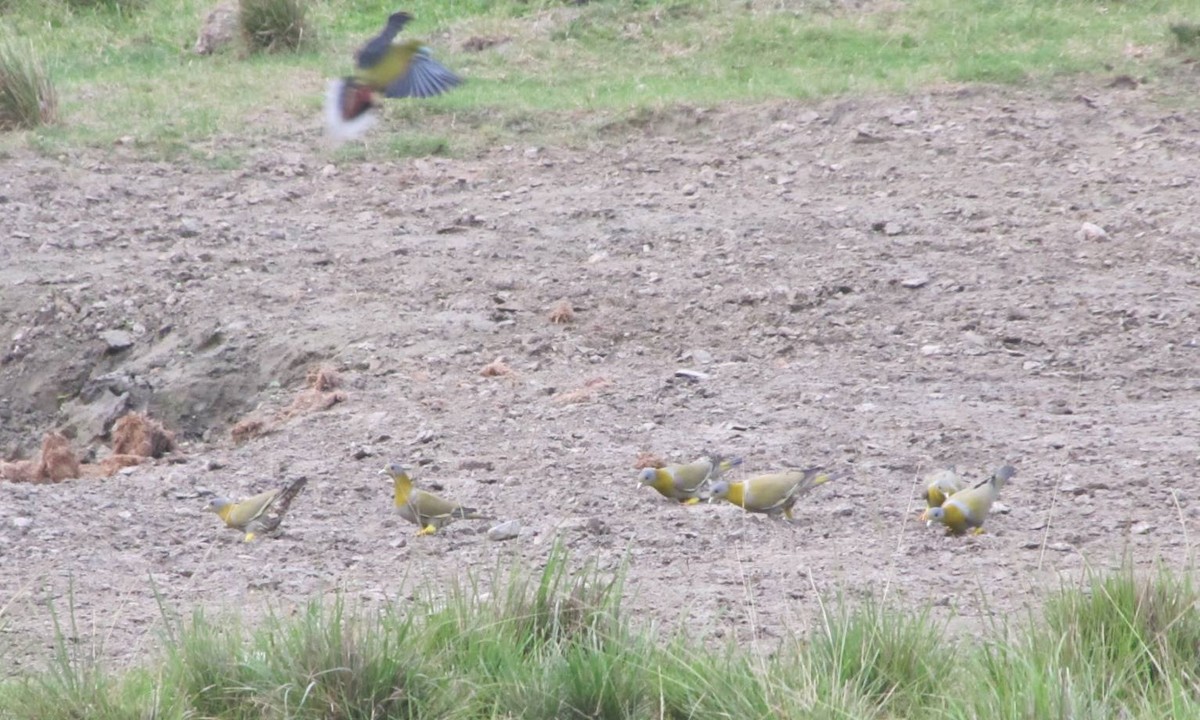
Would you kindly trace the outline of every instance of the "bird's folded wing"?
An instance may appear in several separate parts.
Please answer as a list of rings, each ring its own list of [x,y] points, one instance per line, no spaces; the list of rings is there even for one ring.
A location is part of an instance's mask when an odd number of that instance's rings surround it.
[[[459,507],[458,505],[426,492],[416,491],[410,502],[421,516],[429,518],[451,516]]]

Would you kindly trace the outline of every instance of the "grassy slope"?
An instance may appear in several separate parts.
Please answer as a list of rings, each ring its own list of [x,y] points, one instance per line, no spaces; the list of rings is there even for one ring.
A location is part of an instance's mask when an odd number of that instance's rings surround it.
[[[580,5],[542,0],[413,0],[404,6],[416,16],[411,32],[430,41],[439,57],[471,81],[449,96],[421,103],[392,103],[393,129],[418,137],[441,116],[454,115],[456,146],[482,145],[506,134],[598,125],[633,109],[682,103],[699,104],[912,89],[945,83],[1038,80],[1066,73],[1124,71],[1146,75],[1173,52],[1168,23],[1194,14],[1194,0],[1150,0],[1104,3],[1094,0],[917,0],[868,4],[869,13],[850,13],[819,2],[692,0],[598,0]],[[376,0],[313,4],[311,16],[318,35],[314,51],[244,58],[238,51],[202,58],[189,52],[209,3],[202,0],[145,0],[145,6],[125,14],[108,9],[71,9],[64,0],[7,0],[6,24],[44,48],[61,89],[62,123],[27,137],[50,152],[82,145],[107,145],[124,136],[160,153],[193,150],[216,137],[242,146],[274,137],[316,136],[319,131],[319,106],[325,78],[349,72],[352,49],[377,30],[394,5]],[[511,39],[481,52],[464,51],[462,43],[475,36]],[[399,143],[393,150],[427,152],[444,142]]]
[[[1164,574],[1141,580],[1127,569],[1049,598],[1043,617],[988,631],[982,638],[954,636],[934,614],[836,602],[824,608],[823,621],[808,637],[786,637],[764,655],[737,646],[705,647],[684,637],[662,638],[643,625],[631,625],[620,607],[621,583],[583,568],[573,572],[560,552],[540,571],[517,567],[489,578],[490,595],[469,584],[443,595],[370,611],[343,603],[311,604],[305,612],[245,628],[236,617],[211,618],[199,612],[187,621],[167,618],[162,662],[115,675],[91,661],[87,644],[60,640],[58,653],[44,673],[0,682],[0,718],[159,718],[521,718],[525,720],[572,718],[1134,718],[1197,717],[1200,707],[1196,677],[1200,669],[1200,596],[1188,580]],[[66,626],[60,637],[76,637],[78,629]]]

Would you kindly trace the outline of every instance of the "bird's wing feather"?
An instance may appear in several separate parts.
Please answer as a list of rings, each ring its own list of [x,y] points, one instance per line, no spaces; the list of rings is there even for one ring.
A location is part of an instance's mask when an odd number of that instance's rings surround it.
[[[678,491],[691,492],[697,489],[708,477],[712,468],[711,463],[706,459],[686,464],[673,466],[667,469],[673,474],[673,485]]]
[[[226,520],[228,526],[237,528],[241,528],[261,515],[271,504],[279,493],[280,489],[272,489],[236,503]]]
[[[374,67],[379,64],[388,53],[396,36],[404,26],[405,22],[395,23],[389,23],[380,34],[370,40],[359,49],[356,54],[356,66],[360,69],[366,69]]]
[[[413,49],[404,45],[393,45],[389,52],[401,55],[411,53],[407,68],[393,81],[389,83],[384,91],[385,96],[391,98],[403,98],[407,97],[424,98],[437,96],[462,83],[462,79],[432,58],[424,47]]]
[[[443,499],[426,491],[414,490],[409,502],[422,517],[431,518],[453,516],[454,512],[461,507],[457,504]]]

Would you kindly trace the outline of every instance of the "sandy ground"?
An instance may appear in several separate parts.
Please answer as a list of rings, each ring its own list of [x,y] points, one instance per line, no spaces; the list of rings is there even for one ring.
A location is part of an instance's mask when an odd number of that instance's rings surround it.
[[[32,450],[44,430],[70,424],[82,453],[89,446],[88,413],[120,396],[162,418],[184,438],[181,455],[107,478],[42,485],[0,483],[0,604],[13,671],[45,658],[53,632],[48,602],[62,612],[72,592],[81,640],[121,663],[144,657],[157,645],[158,591],[171,609],[280,607],[339,590],[374,603],[523,557],[536,567],[560,537],[576,561],[629,562],[628,603],[646,620],[690,624],[699,635],[765,641],[815,622],[819,597],[877,595],[911,606],[931,605],[965,633],[1037,605],[1049,589],[1131,552],[1139,565],[1185,562],[1200,511],[1200,316],[1200,111],[1154,104],[1149,91],[1095,84],[1047,92],[976,90],[913,97],[661,114],[584,148],[500,146],[480,157],[332,166],[322,149],[298,143],[269,148],[241,171],[86,156],[56,160],[20,155],[0,161],[4,243],[0,243],[0,438],[10,458]],[[792,526],[722,506],[679,507],[635,485],[638,452],[686,460],[709,448],[745,457],[743,474],[814,463],[852,473],[802,500]],[[950,539],[915,522],[919,475],[948,463],[977,478],[1004,461],[1019,468],[984,536]],[[526,525],[518,540],[489,542],[485,522],[461,522],[424,539],[391,511],[388,483],[375,474],[390,458],[420,464],[420,479],[456,499]],[[209,491],[245,496],[302,473],[311,480],[278,538],[247,545],[203,510]],[[340,370],[346,401],[285,422],[276,433],[235,446],[228,430],[237,419],[286,407],[315,363]],[[564,298],[575,310],[571,323],[550,323],[549,308]],[[514,373],[484,378],[479,370],[499,357]],[[674,377],[679,368],[705,373],[699,381]]]

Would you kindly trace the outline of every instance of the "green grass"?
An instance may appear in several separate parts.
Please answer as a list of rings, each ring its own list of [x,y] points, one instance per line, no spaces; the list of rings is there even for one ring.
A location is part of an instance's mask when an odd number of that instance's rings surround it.
[[[1200,596],[1189,579],[1163,572],[1140,578],[1129,566],[1047,598],[1042,616],[970,633],[952,630],[947,617],[840,599],[822,607],[816,627],[804,636],[786,635],[771,647],[705,644],[684,634],[662,636],[652,624],[634,621],[620,603],[625,591],[619,579],[587,565],[577,568],[557,549],[543,569],[498,570],[482,585],[472,580],[381,608],[353,607],[345,598],[312,602],[293,613],[279,612],[251,627],[235,616],[212,617],[198,610],[186,622],[167,616],[161,660],[119,672],[105,670],[98,651],[80,640],[76,627],[59,625],[58,649],[42,671],[0,681],[0,717],[57,719],[80,718],[365,719],[404,718],[556,720],[566,718],[857,718],[887,720],[907,718],[1134,718],[1195,717],[1200,711]]]
[[[253,52],[295,52],[315,42],[314,32],[308,20],[309,0],[239,0],[239,10],[237,16],[243,38],[248,48]]]
[[[1151,77],[1181,59],[1172,27],[1194,19],[1194,0],[1094,1],[1090,0],[917,0],[869,5],[866,12],[843,10],[833,3],[726,2],[722,0],[598,0],[578,5],[555,0],[414,0],[404,6],[417,18],[407,32],[428,40],[438,57],[470,81],[446,97],[426,101],[390,103],[369,152],[385,157],[462,151],[520,136],[586,136],[620,125],[619,118],[651,108],[882,92],[906,92],[944,84],[986,82],[1045,82],[1068,74],[1122,72]],[[46,51],[60,88],[62,124],[16,138],[48,152],[66,147],[107,146],[124,137],[148,154],[204,156],[215,148],[250,146],[267,138],[317,142],[320,132],[319,110],[325,79],[350,72],[353,50],[379,29],[394,4],[371,0],[312,4],[305,19],[317,38],[298,54],[192,56],[190,52],[209,0],[5,0],[5,23]],[[479,52],[466,51],[463,44],[474,37],[508,39]],[[294,4],[295,0],[271,0],[270,5]]]
[[[54,85],[44,64],[32,43],[27,40],[21,41],[5,32],[0,32],[0,130],[27,128],[35,128],[55,121],[57,112],[57,98]]]

